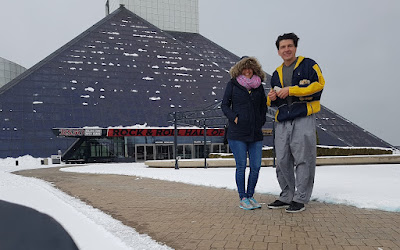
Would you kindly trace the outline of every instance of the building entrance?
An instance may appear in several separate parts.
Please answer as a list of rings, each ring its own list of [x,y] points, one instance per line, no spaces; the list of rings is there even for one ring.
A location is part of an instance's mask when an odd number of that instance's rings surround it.
[[[194,158],[204,158],[204,145],[194,145]],[[208,153],[212,152],[210,150],[210,145],[206,145],[208,146],[206,148]]]
[[[158,160],[173,159],[173,145],[156,145],[156,159]]]
[[[142,145],[138,144],[136,145],[135,146],[135,161],[138,162],[142,162],[148,160],[155,160],[155,153],[154,155],[155,150],[154,149],[155,145]]]
[[[57,136],[74,137],[78,138],[62,156],[62,160],[66,162],[141,162],[148,160],[169,160],[174,159],[174,147],[172,135],[174,131],[170,128],[166,129],[133,129],[129,128],[125,129],[97,129],[75,128],[62,128],[53,130]],[[176,155],[179,159],[204,158],[204,146],[201,142],[200,138],[203,129],[181,129],[177,131],[180,142],[178,142]],[[207,147],[207,154],[221,152],[225,153],[228,148],[222,142],[224,129],[210,128],[207,133],[210,138]]]

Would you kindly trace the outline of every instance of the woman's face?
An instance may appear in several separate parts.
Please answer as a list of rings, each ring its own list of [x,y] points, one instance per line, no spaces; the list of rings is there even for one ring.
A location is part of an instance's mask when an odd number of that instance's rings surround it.
[[[246,68],[242,70],[242,75],[246,76],[245,77],[250,79],[253,75],[253,70],[250,68]]]

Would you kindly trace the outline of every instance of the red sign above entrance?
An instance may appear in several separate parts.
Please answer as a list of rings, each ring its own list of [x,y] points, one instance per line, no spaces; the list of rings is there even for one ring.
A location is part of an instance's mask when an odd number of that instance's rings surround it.
[[[174,129],[108,129],[107,134],[108,137],[113,137],[134,136],[174,136]],[[178,133],[177,136],[204,136],[204,129],[177,129]],[[224,136],[224,129],[220,129],[216,128],[217,129],[206,129],[206,136]]]

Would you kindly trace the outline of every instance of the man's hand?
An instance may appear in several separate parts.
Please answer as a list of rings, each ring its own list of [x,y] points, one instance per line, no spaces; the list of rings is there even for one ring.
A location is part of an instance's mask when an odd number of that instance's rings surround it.
[[[276,94],[275,90],[271,89],[268,94],[267,94],[271,101],[275,101],[277,98],[277,92]]]
[[[236,125],[238,122],[238,117],[236,117],[234,121]]]
[[[284,99],[289,96],[289,87],[285,87],[283,88],[278,92],[276,94],[279,98]]]

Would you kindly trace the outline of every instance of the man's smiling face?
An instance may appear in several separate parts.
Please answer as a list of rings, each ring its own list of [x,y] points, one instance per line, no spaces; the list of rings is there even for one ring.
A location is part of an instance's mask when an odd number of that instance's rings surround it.
[[[279,46],[278,53],[281,57],[285,63],[285,65],[289,65],[295,61],[296,59],[296,51],[297,49],[294,44],[293,40],[289,39],[285,39],[287,40],[282,40],[279,42]]]

